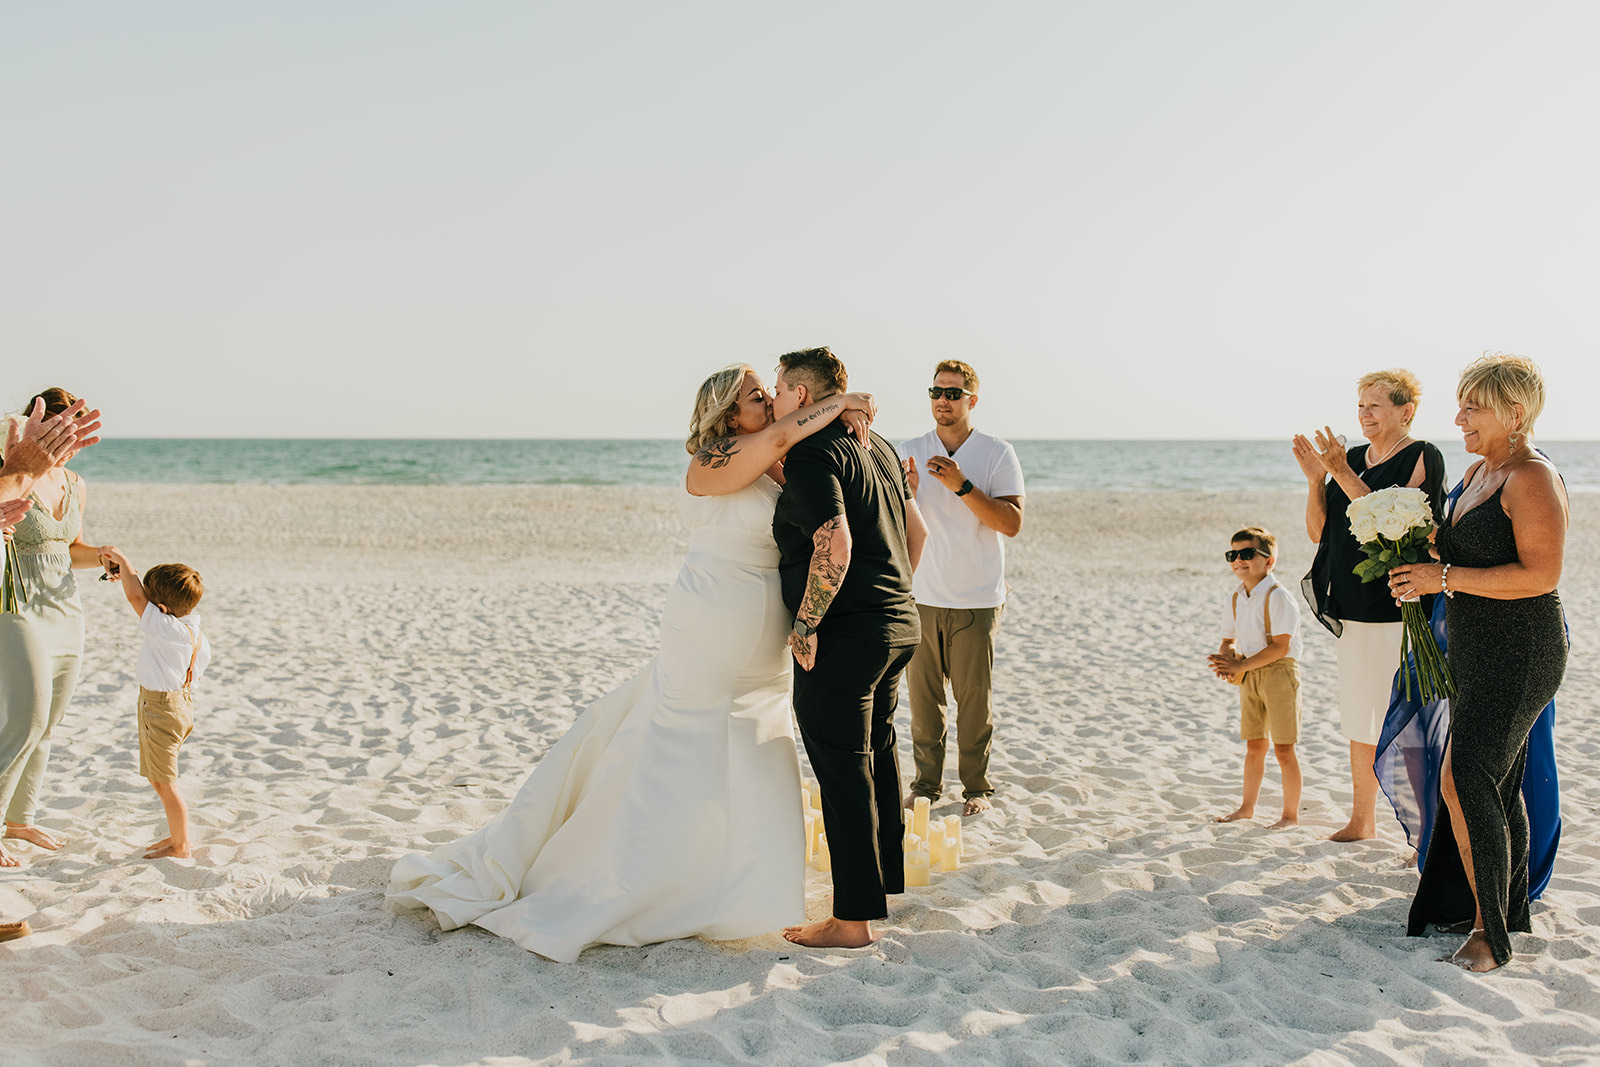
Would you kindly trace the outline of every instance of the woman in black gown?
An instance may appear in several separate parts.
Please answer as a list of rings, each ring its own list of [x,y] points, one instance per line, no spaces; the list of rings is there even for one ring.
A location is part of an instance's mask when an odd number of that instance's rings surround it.
[[[1484,458],[1466,473],[1465,488],[1437,533],[1437,563],[1396,566],[1389,575],[1395,597],[1444,592],[1447,597],[1448,660],[1456,686],[1440,790],[1444,807],[1436,821],[1408,924],[1408,935],[1425,935],[1427,925],[1472,924],[1470,938],[1446,960],[1471,971],[1490,971],[1511,959],[1510,931],[1529,932],[1528,878],[1529,830],[1521,790],[1530,729],[1559,686],[1566,662],[1567,647],[1558,592],[1568,518],[1566,495],[1556,468],[1527,441],[1544,403],[1544,383],[1535,363],[1522,357],[1491,354],[1464,370],[1457,393],[1466,450]]]

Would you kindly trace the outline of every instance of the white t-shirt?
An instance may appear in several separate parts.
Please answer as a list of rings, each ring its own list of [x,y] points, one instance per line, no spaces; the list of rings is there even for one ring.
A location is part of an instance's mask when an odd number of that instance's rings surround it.
[[[913,596],[920,605],[949,608],[987,608],[1002,605],[1006,598],[1004,536],[978,520],[964,500],[926,471],[927,460],[934,456],[951,455],[975,488],[992,497],[1024,496],[1023,471],[1012,447],[1002,439],[974,430],[953,455],[947,452],[935,430],[899,445],[900,456],[916,460],[919,477],[917,504],[929,528],[929,538],[913,580]]]
[[[1252,593],[1247,593],[1242,582],[1237,584],[1237,619],[1234,613],[1234,599],[1232,593],[1223,603],[1221,637],[1234,640],[1235,651],[1242,657],[1247,658],[1266,648],[1267,644],[1264,622],[1265,608],[1270,600],[1272,628],[1275,636],[1291,635],[1287,657],[1299,660],[1304,653],[1299,624],[1299,610],[1294,598],[1270,572],[1255,588]]]
[[[174,617],[163,612],[154,602],[150,602],[140,617],[139,626],[144,637],[136,663],[136,682],[146,690],[168,692],[182,690],[194,649],[194,642],[198,638],[199,650],[194,661],[194,680],[198,681],[210,660],[210,646],[200,629],[200,614],[194,611],[184,617]]]

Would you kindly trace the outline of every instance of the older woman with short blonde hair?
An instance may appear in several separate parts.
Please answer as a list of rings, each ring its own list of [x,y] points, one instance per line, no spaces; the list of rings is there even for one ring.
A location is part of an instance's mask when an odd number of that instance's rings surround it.
[[[1351,502],[1374,491],[1397,486],[1421,487],[1425,491],[1437,517],[1443,506],[1445,479],[1444,459],[1437,446],[1411,437],[1411,425],[1423,392],[1415,375],[1401,368],[1368,373],[1357,380],[1359,424],[1369,443],[1347,450],[1330,426],[1314,434],[1314,442],[1299,434],[1293,440],[1294,453],[1308,481],[1307,534],[1318,547],[1312,566],[1301,587],[1318,620],[1338,638],[1338,685],[1341,729],[1350,749],[1352,804],[1349,821],[1329,839],[1348,843],[1376,836],[1376,802],[1379,785],[1372,766],[1388,707],[1392,680],[1400,662],[1401,612],[1381,582],[1363,583],[1353,569],[1365,558],[1345,514]]]
[[[1438,562],[1393,568],[1388,585],[1396,598],[1432,593],[1446,596],[1447,658],[1455,683],[1440,791],[1444,809],[1436,819],[1408,925],[1408,935],[1423,935],[1428,925],[1472,924],[1469,939],[1446,960],[1471,971],[1487,971],[1511,959],[1510,931],[1529,931],[1529,824],[1521,791],[1530,730],[1562,681],[1568,650],[1558,586],[1563,564],[1569,502],[1556,467],[1529,442],[1545,400],[1545,384],[1537,366],[1525,357],[1495,354],[1474,361],[1460,376],[1457,419],[1467,451],[1482,457],[1471,469],[1436,538]]]

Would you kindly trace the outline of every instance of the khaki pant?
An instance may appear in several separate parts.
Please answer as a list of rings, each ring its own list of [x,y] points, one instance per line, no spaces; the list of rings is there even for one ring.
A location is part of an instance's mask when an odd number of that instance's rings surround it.
[[[959,775],[966,798],[990,795],[994,790],[987,776],[993,732],[992,674],[995,640],[1004,606],[980,609],[941,608],[918,605],[923,635],[907,672],[915,770],[911,792],[934,799],[940,798],[947,744],[946,678],[955,699]]]
[[[1274,744],[1292,744],[1297,742],[1301,722],[1300,673],[1298,665],[1294,659],[1287,657],[1244,673],[1240,683],[1241,721],[1240,739],[1249,740],[1265,739],[1269,732]]]
[[[193,704],[191,695],[183,691],[151,691],[140,686],[138,707],[138,725],[140,748],[140,775],[154,783],[171,783],[177,780],[177,756],[182,743],[193,730]]]

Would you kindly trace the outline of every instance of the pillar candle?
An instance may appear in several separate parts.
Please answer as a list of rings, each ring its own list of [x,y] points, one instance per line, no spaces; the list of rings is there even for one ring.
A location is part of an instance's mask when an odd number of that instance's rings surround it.
[[[958,858],[964,851],[964,844],[960,817],[956,815],[950,815],[945,817],[943,821],[944,831],[944,836],[956,838],[958,849]]]
[[[806,864],[812,863],[815,853],[815,842],[816,834],[815,819],[807,813],[804,818],[805,845],[804,847]]]
[[[808,812],[812,809],[811,800],[812,793],[809,785],[802,785],[801,789],[802,811]]]
[[[929,820],[931,803],[928,797],[918,796],[914,800],[912,825],[909,830],[924,840],[928,839]]]
[[[928,852],[923,851],[906,853],[904,860],[905,868],[905,881],[908,886],[928,886],[930,882],[929,873],[930,868]]]
[[[909,832],[904,835],[902,842],[902,853],[904,855],[923,850],[923,840],[914,833]]]
[[[817,835],[816,870],[823,872],[831,872],[831,858],[825,833]]]
[[[940,850],[940,862],[941,870],[945,872],[957,871],[960,867],[960,844],[957,838],[945,837]]]

